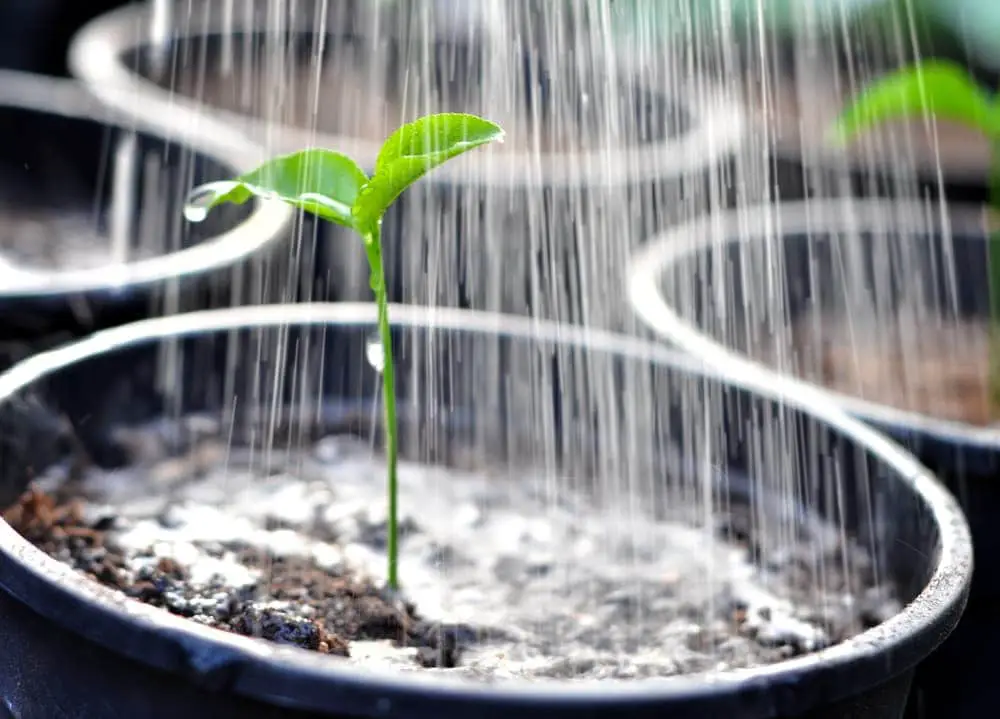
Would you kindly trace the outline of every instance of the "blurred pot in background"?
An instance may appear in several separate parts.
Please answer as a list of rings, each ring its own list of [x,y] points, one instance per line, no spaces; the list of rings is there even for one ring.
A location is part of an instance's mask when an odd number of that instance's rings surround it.
[[[653,54],[682,44],[688,47],[689,62],[742,94],[755,157],[764,146],[780,187],[775,192],[746,199],[753,202],[842,193],[847,180],[855,193],[898,195],[900,183],[918,182],[924,190],[944,180],[952,200],[977,201],[983,199],[989,168],[989,145],[977,132],[958,124],[911,122],[890,123],[847,150],[829,147],[823,132],[849,97],[880,75],[923,58],[940,57],[970,65],[974,75],[995,88],[1000,58],[1000,6],[995,0],[729,0],[615,0],[611,12],[619,44]],[[767,187],[764,167],[742,182]]]
[[[89,19],[115,8],[127,4],[127,0],[3,0],[0,4],[0,68],[63,76],[68,74],[66,67],[66,51],[72,35]]]
[[[195,2],[169,5],[177,11],[159,34],[148,5],[106,14],[83,29],[71,46],[71,69],[105,105],[155,121],[166,107],[242,129],[274,153],[315,145],[341,150],[370,168],[383,139],[402,121],[433,111],[476,112],[500,123],[507,131],[506,144],[435,170],[387,215],[383,232],[390,296],[395,301],[470,307],[618,327],[630,317],[621,290],[631,239],[649,236],[650,224],[680,219],[689,203],[701,202],[714,171],[731,157],[743,134],[739,107],[722,92],[678,69],[672,57],[644,63],[620,60],[608,51],[605,17],[587,2],[570,5],[532,0],[488,3],[466,0],[313,3],[302,1],[275,16],[264,3],[248,2],[227,13],[225,3]],[[369,299],[366,260],[355,239],[324,226],[317,268],[316,299]],[[593,302],[593,296],[622,297],[620,302]]]
[[[260,300],[263,262],[279,255],[282,262],[289,253],[270,252],[288,238],[293,214],[282,205],[256,202],[197,225],[185,222],[182,205],[192,184],[226,178],[259,162],[262,151],[255,144],[234,134],[212,133],[210,127],[185,128],[164,113],[162,129],[106,111],[76,81],[0,69],[0,136],[13,139],[0,145],[0,341],[0,362],[64,339],[150,315]]]

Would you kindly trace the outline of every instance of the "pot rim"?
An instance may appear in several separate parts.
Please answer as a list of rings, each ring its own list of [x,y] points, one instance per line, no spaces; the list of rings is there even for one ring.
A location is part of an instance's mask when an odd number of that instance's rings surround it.
[[[4,277],[0,298],[47,297],[66,294],[97,292],[120,292],[126,288],[206,273],[221,269],[266,248],[278,241],[289,227],[293,216],[291,209],[278,202],[256,202],[250,216],[238,224],[211,238],[192,247],[146,259],[120,264],[85,269],[50,272],[19,268]],[[229,133],[228,139],[220,140],[209,128],[193,126],[174,133],[170,114],[165,114],[159,123],[147,123],[140,119],[123,118],[100,107],[78,81],[0,69],[0,105],[92,123],[106,124],[167,140],[180,141],[196,152],[239,171],[252,168],[262,151],[248,140]]]
[[[723,88],[694,78],[678,92],[690,120],[690,129],[674,139],[616,150],[603,148],[577,153],[500,152],[484,147],[478,159],[465,156],[436,169],[424,180],[439,184],[458,183],[497,188],[586,187],[616,187],[628,183],[678,178],[720,164],[741,146],[745,136],[744,111],[734,95]],[[153,123],[161,122],[165,110],[173,113],[172,122],[195,124],[208,117],[228,128],[243,128],[252,137],[273,141],[276,151],[289,152],[311,146],[333,147],[359,160],[362,166],[372,166],[382,143],[284,125],[279,126],[238,113],[212,108],[202,102],[167,91],[140,77],[123,62],[124,53],[150,43],[141,30],[150,26],[152,10],[147,3],[127,5],[98,17],[80,29],[71,42],[67,61],[71,69],[104,104]],[[227,21],[218,13],[209,13],[204,0],[186,0],[184,14],[206,21],[197,27],[174,28],[171,40],[201,37],[225,31]],[[611,59],[622,72],[634,77],[639,75],[642,62],[622,56]],[[229,19],[228,29],[255,31],[258,27],[238,14]],[[293,18],[288,29],[314,33],[316,28],[301,15]]]
[[[106,646],[125,632],[144,632],[143,641],[131,643],[134,658],[147,664],[155,662],[155,644],[171,644],[161,661],[177,672],[178,647],[189,672],[226,676],[226,687],[241,695],[302,706],[288,693],[288,674],[294,675],[293,690],[304,694],[313,689],[313,709],[331,698],[314,690],[332,684],[346,714],[355,709],[389,715],[396,701],[410,709],[488,701],[509,708],[590,710],[599,705],[634,706],[669,700],[718,701],[724,699],[747,701],[764,717],[775,714],[774,685],[800,685],[806,676],[823,677],[839,692],[845,670],[856,672],[858,684],[877,685],[885,680],[885,650],[928,653],[954,626],[966,599],[973,566],[969,528],[954,498],[911,456],[894,442],[852,418],[808,388],[804,392],[781,379],[704,362],[638,338],[535,319],[466,310],[391,305],[390,315],[396,327],[442,329],[547,341],[666,366],[707,379],[718,379],[809,414],[876,456],[895,472],[898,480],[922,500],[940,531],[940,550],[934,572],[919,595],[898,614],[878,626],[837,645],[810,655],[755,669],[631,683],[583,682],[570,685],[517,683],[512,687],[490,686],[438,676],[432,677],[353,667],[310,652],[209,629],[104,588],[37,549],[0,520],[0,549],[7,560],[0,563],[0,583],[25,602],[46,594],[49,601],[82,605],[94,616],[55,610],[49,619],[67,625],[75,616],[79,624],[70,630]],[[377,308],[371,303],[315,303],[231,308],[155,318],[95,333],[86,339],[29,358],[0,375],[0,403],[47,374],[86,358],[151,341],[243,328],[335,325],[348,326],[375,325]],[[286,693],[275,697],[269,686],[284,686]],[[781,701],[808,701],[792,692]]]
[[[712,364],[725,363],[758,377],[780,376],[789,388],[808,388],[821,393],[851,414],[888,429],[906,433],[914,430],[949,443],[970,447],[993,449],[1000,447],[1000,427],[980,427],[895,408],[826,389],[820,386],[774,370],[710,338],[694,324],[683,319],[666,301],[660,289],[660,278],[665,270],[708,248],[739,243],[758,242],[775,233],[800,234],[829,230],[861,232],[883,230],[889,225],[914,232],[931,231],[984,235],[985,207],[973,204],[952,204],[915,200],[843,198],[839,199],[799,201],[777,205],[765,204],[698,218],[655,235],[632,256],[627,273],[630,306],[650,330],[683,350]],[[750,232],[747,227],[763,231]]]

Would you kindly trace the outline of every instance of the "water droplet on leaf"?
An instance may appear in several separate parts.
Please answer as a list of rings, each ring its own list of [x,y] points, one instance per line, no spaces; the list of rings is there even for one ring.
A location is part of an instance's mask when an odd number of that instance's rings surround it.
[[[187,221],[197,223],[204,221],[207,217],[209,209],[191,204],[189,204],[184,207],[184,216]]]
[[[231,181],[221,181],[203,185],[195,189],[188,195],[183,212],[185,219],[190,222],[197,223],[205,220],[209,212],[219,198],[226,195],[239,184]]]

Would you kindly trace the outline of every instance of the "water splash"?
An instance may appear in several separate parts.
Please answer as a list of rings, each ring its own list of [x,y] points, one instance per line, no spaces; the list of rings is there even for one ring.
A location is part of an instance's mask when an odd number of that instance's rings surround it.
[[[131,239],[135,226],[137,202],[136,194],[140,175],[138,139],[135,133],[126,133],[119,141],[114,151],[113,168],[114,177],[110,224],[111,260],[114,264],[124,264],[129,260]]]

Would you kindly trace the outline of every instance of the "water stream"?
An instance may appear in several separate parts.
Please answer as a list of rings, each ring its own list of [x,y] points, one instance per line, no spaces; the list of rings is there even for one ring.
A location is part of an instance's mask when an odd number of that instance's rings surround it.
[[[911,16],[901,12],[859,28],[845,2],[838,12],[797,17],[794,41],[760,27],[763,5],[733,0],[676,1],[446,0],[278,0],[172,3],[149,0],[148,45],[132,58],[141,75],[177,96],[200,101],[206,114],[224,110],[246,118],[234,131],[254,133],[270,153],[337,137],[369,164],[376,144],[401,122],[432,111],[476,111],[504,125],[508,141],[418,185],[386,219],[385,239],[393,301],[506,312],[632,333],[642,331],[627,301],[626,270],[631,255],[656,233],[690,224],[710,233],[699,271],[670,277],[665,292],[682,314],[709,306],[705,324],[715,340],[750,351],[782,372],[799,372],[817,346],[833,345],[841,364],[878,371],[888,361],[905,377],[917,377],[982,345],[981,330],[950,332],[960,313],[949,237],[932,253],[924,242],[941,210],[927,195],[935,182],[917,177],[921,159],[936,153],[938,135],[930,123],[916,123],[867,138],[849,155],[824,148],[822,131],[846,94],[919,52]],[[757,489],[778,495],[787,507],[838,500],[842,465],[807,456],[779,413],[721,427],[723,397],[690,396],[682,402],[683,454],[699,470],[663,475],[651,423],[675,421],[659,403],[684,393],[655,384],[641,368],[618,375],[600,359],[566,348],[548,349],[545,362],[524,353],[517,374],[500,372],[499,345],[482,340],[468,357],[458,352],[410,398],[446,414],[448,387],[474,388],[478,408],[520,406],[509,433],[551,438],[525,481],[536,491],[523,522],[577,537],[561,503],[569,491],[556,469],[556,443],[573,449],[597,480],[598,509],[579,514],[592,527],[567,556],[547,563],[545,582],[524,589],[534,604],[568,594],[577,602],[582,584],[608,582],[613,562],[626,610],[607,611],[607,596],[559,616],[567,628],[565,652],[577,651],[583,625],[610,621],[608,644],[586,643],[581,675],[625,677],[677,672],[642,668],[650,661],[642,636],[661,609],[648,582],[665,580],[665,558],[700,554],[695,537],[705,538],[705,553],[669,591],[716,621],[720,613],[700,606],[736,592],[743,616],[762,603],[781,615],[767,591],[782,591],[786,561],[811,579],[796,601],[833,612],[859,606],[880,590],[882,546],[867,546],[868,560],[819,548],[805,539],[794,515],[750,505],[747,518],[764,544],[732,558],[733,547],[707,539],[727,510],[713,495],[710,476],[735,436],[755,447]],[[288,256],[241,270],[239,300],[263,303],[295,299],[369,299],[365,254],[347,232],[301,222]],[[233,402],[277,406],[318,392],[321,354],[291,344],[293,334],[267,332],[251,354],[229,355],[228,364],[259,363],[249,395],[225,377]],[[659,150],[692,132],[706,107],[739,97],[748,130],[728,161],[701,166],[678,154],[676,172]],[[828,257],[832,277],[788,276],[780,201],[834,199],[799,234],[803,257]],[[705,627],[699,646],[674,614],[678,655],[701,671],[759,661]],[[852,197],[862,188],[899,201],[926,201],[926,217],[915,217],[909,204],[899,232],[891,210],[881,228],[851,229]],[[449,507],[461,505],[464,481],[415,471],[407,503],[425,496],[429,522],[446,523]],[[252,439],[252,462],[264,483],[270,456],[286,456],[289,443],[264,430]],[[442,598],[422,574],[420,589],[450,610],[447,621],[469,621],[460,582],[448,586],[455,596]],[[164,348],[160,390],[180,396],[178,350]],[[123,228],[135,225],[116,200],[110,235],[113,256],[127,257]],[[115,150],[114,171],[120,178],[143,170],[127,137]],[[580,425],[556,425],[550,395],[556,367],[561,377],[561,408],[572,407]],[[653,496],[684,514],[685,531],[649,514]],[[518,675],[532,676],[530,653],[518,655],[510,638],[502,646]],[[809,285],[823,298],[801,312],[788,299]],[[428,457],[444,439],[431,427],[419,441]],[[385,360],[375,339],[363,349],[377,370]],[[599,550],[587,555],[584,540],[618,548],[613,561]],[[920,342],[928,325],[942,332],[935,351]],[[532,540],[540,553],[566,547],[548,536]],[[831,244],[824,213],[839,213],[837,237]],[[824,540],[847,542],[844,526],[830,526]],[[350,496],[350,483],[326,476],[321,480]],[[754,237],[733,255],[733,235]],[[481,531],[508,532],[494,516]],[[856,377],[837,387],[856,391],[866,383]],[[802,162],[788,160],[788,145],[797,143]],[[548,666],[537,674],[563,676],[573,672]],[[204,220],[203,208],[187,209],[187,220]],[[665,164],[660,174],[648,173],[650,157]],[[493,598],[487,613],[513,598]],[[301,439],[306,455],[318,447]],[[711,158],[711,138],[700,154]]]

